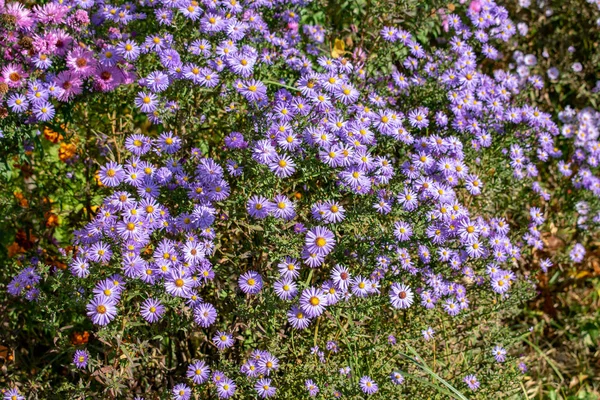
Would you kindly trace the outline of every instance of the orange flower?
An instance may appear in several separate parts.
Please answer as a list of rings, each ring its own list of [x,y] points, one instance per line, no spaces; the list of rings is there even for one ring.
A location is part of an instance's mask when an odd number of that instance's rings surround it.
[[[96,172],[94,177],[97,185],[102,187],[103,186],[104,186],[100,180],[99,173],[101,171],[98,171]]]
[[[45,138],[53,143],[57,143],[63,139],[63,136],[55,131],[48,127],[44,127],[44,129],[43,133]]]
[[[76,153],[77,149],[76,145],[71,143],[60,142],[59,157],[59,159],[64,162],[74,157]]]
[[[21,192],[15,191],[14,194],[15,198],[19,201],[20,206],[24,208],[27,208],[29,204],[28,201]]]
[[[13,242],[12,244],[8,246],[7,251],[8,249],[8,257],[11,258],[18,254],[24,253],[25,251],[17,242]]]
[[[88,343],[89,339],[89,332],[85,331],[83,333],[79,332],[74,332],[71,338],[71,343],[74,345],[80,345]]]
[[[49,227],[55,227],[59,225],[60,224],[59,219],[57,215],[51,212],[46,212],[48,213],[45,213],[46,222],[46,226]]]

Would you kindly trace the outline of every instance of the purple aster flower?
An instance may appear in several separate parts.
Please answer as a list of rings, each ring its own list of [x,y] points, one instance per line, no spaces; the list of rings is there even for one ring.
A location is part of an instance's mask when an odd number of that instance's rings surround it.
[[[247,143],[244,138],[242,134],[238,132],[231,132],[230,134],[225,137],[224,141],[226,146],[231,149],[241,149],[246,148],[248,144]]]
[[[494,356],[497,362],[501,363],[506,361],[506,357],[507,351],[503,348],[500,346],[495,346],[492,351],[492,353]]]
[[[140,311],[143,318],[147,321],[151,323],[158,322],[156,321],[160,320],[165,312],[165,308],[160,301],[155,299],[150,298],[145,300],[141,307]]]
[[[260,397],[263,398],[267,398],[275,396],[276,391],[275,387],[271,385],[271,379],[260,379],[255,383],[254,388],[257,392]]]
[[[313,287],[311,287],[304,290],[300,298],[300,307],[303,312],[310,318],[315,318],[321,315],[325,311],[325,307],[327,304],[327,300],[325,295],[319,290]]]
[[[289,156],[284,154],[285,155],[278,155],[272,158],[269,163],[269,167],[275,174],[277,176],[281,178],[285,178],[291,176],[295,171],[295,164],[293,160]]]
[[[78,350],[74,353],[73,362],[77,368],[82,369],[86,368],[88,362],[89,356],[89,354],[87,350]]]
[[[177,268],[172,268],[165,280],[165,288],[168,293],[174,296],[179,297],[187,297],[187,296],[194,285],[192,278],[189,276],[187,276],[186,270]]]
[[[390,378],[395,385],[400,385],[404,383],[404,376],[399,372],[395,371],[391,373]]]
[[[191,379],[196,384],[202,384],[208,380],[210,374],[210,370],[204,361],[199,360],[189,365],[186,374],[187,377]]]
[[[189,400],[191,397],[191,389],[186,385],[182,383],[173,387],[172,392],[172,399],[175,400]]]
[[[101,295],[94,298],[86,307],[87,311],[87,315],[91,318],[94,324],[101,325],[106,325],[116,317],[117,313],[117,307],[116,309],[117,299],[111,298]]]
[[[349,285],[352,279],[348,269],[341,265],[336,265],[331,274],[331,278],[336,286],[342,291],[348,290]]]
[[[125,177],[125,172],[121,166],[117,163],[111,160],[109,163],[102,167],[99,173],[99,178],[102,184],[106,186],[113,187],[118,186]]]
[[[32,110],[36,117],[40,121],[49,121],[54,117],[55,113],[55,109],[53,105],[47,101],[41,101],[33,106]]]
[[[268,210],[274,217],[289,220],[293,219],[296,215],[293,203],[284,195],[276,195],[273,200],[269,205]]]
[[[470,390],[475,391],[480,387],[480,383],[477,379],[475,375],[468,375],[463,379],[465,383],[466,383]]]
[[[268,376],[270,372],[278,369],[279,365],[279,360],[274,356],[266,351],[262,351],[260,356],[257,360],[257,369],[259,373],[264,374]]]
[[[234,340],[232,335],[228,333],[220,331],[218,331],[213,337],[213,342],[217,347],[219,350],[223,350],[230,347],[234,345]]]
[[[405,241],[409,240],[412,235],[412,227],[407,223],[403,221],[399,221],[395,223],[394,228],[394,236],[400,241]]]
[[[168,154],[172,154],[177,152],[181,147],[181,139],[177,136],[175,136],[173,132],[169,131],[161,134],[158,139],[156,139],[155,143],[160,150]]]
[[[305,239],[305,243],[307,250],[311,253],[315,253],[324,256],[330,253],[336,243],[334,234],[327,228],[318,226],[308,231]]]
[[[244,293],[253,295],[259,293],[263,286],[263,280],[261,276],[257,272],[253,271],[248,271],[239,277],[238,282],[239,287]]]
[[[9,97],[8,101],[8,105],[13,112],[17,113],[21,113],[27,110],[29,105],[29,102],[25,96],[21,94],[15,93],[14,93]]]
[[[389,294],[391,305],[395,308],[400,309],[404,309],[410,307],[413,303],[414,299],[414,295],[410,287],[406,285],[398,283],[393,283],[390,288]]]
[[[408,113],[408,117],[410,125],[419,129],[425,128],[429,125],[429,120],[427,119],[428,109],[421,106],[420,108],[412,110]]]
[[[278,264],[278,270],[282,278],[296,279],[300,273],[300,266],[297,261],[297,260],[290,257],[286,257],[284,261]]]
[[[157,109],[158,105],[158,100],[157,96],[153,93],[139,92],[135,99],[135,104],[142,112],[147,113],[152,113]]]
[[[254,196],[249,199],[247,206],[247,210],[251,217],[262,219],[266,218],[269,213],[269,211],[272,207],[271,201],[262,196]]]
[[[359,383],[361,390],[366,394],[370,395],[375,393],[378,391],[378,387],[377,383],[367,376],[364,376],[360,379]]]
[[[457,304],[456,300],[452,299],[447,299],[443,306],[445,310],[449,315],[453,316],[457,315],[460,311],[461,309],[459,304]]]
[[[194,312],[194,319],[197,324],[204,328],[211,326],[215,321],[217,317],[217,312],[215,308],[212,304],[208,303],[201,303],[195,307]]]
[[[511,285],[510,281],[506,279],[502,276],[497,275],[492,278],[491,283],[492,287],[494,291],[500,294],[504,294],[505,293],[509,290]]]
[[[298,306],[293,306],[287,313],[288,321],[294,328],[299,329],[306,329],[310,324],[311,320]]]
[[[519,362],[518,367],[519,369],[523,374],[527,372],[528,369],[525,363],[523,362]]]
[[[14,388],[6,391],[2,393],[3,397],[4,400],[25,400],[25,396],[20,395],[18,388]]]
[[[234,395],[236,391],[237,386],[236,385],[231,379],[227,377],[223,377],[217,384],[217,391],[219,398],[223,398],[225,399],[230,397]]]
[[[274,289],[278,297],[283,300],[290,300],[294,298],[298,293],[297,286],[294,281],[289,278],[283,278],[282,280],[276,281],[274,285]]]
[[[572,261],[576,263],[578,263],[582,262],[585,256],[586,252],[586,251],[583,245],[579,243],[576,243],[571,251],[569,255]]]
[[[427,341],[431,340],[434,336],[434,330],[430,327],[426,328],[428,329],[422,331],[423,336],[426,341]]]
[[[310,379],[307,379],[305,382],[305,387],[307,390],[309,394],[309,396],[314,397],[316,396],[320,389],[319,388],[315,383],[315,382]]]

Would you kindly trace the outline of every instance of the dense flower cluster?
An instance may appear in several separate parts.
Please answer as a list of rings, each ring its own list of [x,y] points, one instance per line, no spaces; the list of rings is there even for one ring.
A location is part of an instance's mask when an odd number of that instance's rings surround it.
[[[194,308],[196,321],[200,326],[208,327],[215,321],[216,311],[213,305],[202,302],[196,291],[203,283],[214,278],[212,266],[206,256],[212,253],[214,233],[211,227],[215,219],[215,211],[212,202],[226,199],[229,191],[228,184],[224,181],[222,168],[210,158],[200,158],[199,150],[193,150],[190,159],[186,160],[174,157],[178,150],[179,139],[170,133],[166,133],[153,142],[138,134],[128,139],[126,147],[135,154],[122,166],[115,162],[110,162],[101,169],[99,175],[101,184],[111,187],[126,185],[130,189],[118,190],[105,200],[94,221],[83,230],[74,233],[80,250],[70,267],[72,274],[82,278],[88,277],[95,265],[108,265],[116,252],[119,256],[125,278],[139,279],[148,284],[161,284],[169,295],[188,299],[188,304]],[[88,314],[95,324],[106,325],[116,317],[118,303],[126,283],[123,277],[115,275],[98,282],[94,291],[94,298],[88,305]],[[173,191],[185,190],[190,204],[189,211],[174,215],[157,200],[162,190]],[[156,299],[147,299],[141,307],[141,315],[150,323],[156,322],[164,315],[165,307]],[[147,155],[153,153],[160,155],[161,164],[155,164],[144,159]],[[151,257],[144,257],[142,253],[150,253]]]
[[[193,320],[219,352],[240,351],[239,377],[224,373],[225,362],[193,359],[185,374],[194,385],[210,385],[219,398],[229,398],[245,386],[262,398],[275,397],[284,368],[275,350],[254,349],[248,356],[237,342],[238,321],[223,312],[219,301],[203,301],[203,290],[218,281],[225,298],[231,290],[244,305],[263,300],[284,311],[285,319],[277,320],[275,331],[303,331],[316,324],[313,354],[323,365],[343,352],[335,337],[327,340],[328,359],[315,343],[318,325],[332,322],[342,306],[376,303],[378,312],[396,315],[413,309],[436,312],[442,318],[458,318],[469,311],[478,293],[485,292],[501,301],[509,297],[518,277],[512,270],[524,251],[542,250],[543,205],[530,207],[528,228],[511,227],[507,218],[478,206],[487,189],[481,159],[498,148],[516,181],[526,181],[543,202],[550,198],[536,165],[555,159],[561,174],[598,197],[600,180],[591,173],[599,158],[597,111],[562,112],[560,129],[545,112],[520,101],[521,90],[544,87],[542,77],[528,75],[536,57],[517,55],[517,74],[497,69],[491,76],[482,72],[478,62],[499,57],[493,42],[509,40],[518,31],[505,9],[488,0],[472,2],[463,18],[452,13],[445,16],[449,33],[448,48],[432,50],[402,27],[384,26],[379,35],[390,53],[402,54],[388,77],[358,57],[328,57],[317,50],[325,35],[321,26],[299,25],[302,1],[162,1],[114,6],[100,2],[48,3],[29,10],[18,3],[0,4],[0,11],[14,25],[14,35],[0,42],[9,63],[2,68],[0,80],[9,110],[31,123],[53,120],[59,108],[85,92],[110,92],[121,86],[134,87],[131,103],[155,125],[175,119],[180,90],[207,91],[241,105],[246,122],[224,137],[224,150],[212,159],[188,145],[186,135],[161,129],[156,138],[141,134],[129,134],[123,143],[129,158],[105,162],[96,176],[107,194],[91,223],[74,233],[77,250],[68,270],[77,278],[95,281],[85,310],[95,325],[109,326],[123,311],[134,307],[148,324],[158,324],[171,310]],[[217,220],[232,217],[265,232],[260,242],[274,250],[267,264],[238,265],[234,277],[222,272],[213,259],[220,244]],[[400,385],[406,380],[395,364],[357,377],[352,387],[369,396],[388,385]],[[38,276],[32,266],[14,278],[9,293],[35,299]],[[500,364],[510,359],[502,343],[495,343],[486,356]],[[182,383],[171,387],[172,399],[190,400],[194,388]],[[565,162],[556,138],[575,138],[575,152]],[[129,27],[150,19],[155,30],[143,37],[129,33]],[[72,361],[77,368],[85,369],[91,356],[87,350],[77,350]],[[191,38],[171,34],[171,28],[188,25],[195,27]],[[460,377],[471,391],[481,389],[475,373]],[[142,287],[143,301],[133,302],[126,293],[131,286]],[[324,389],[310,378],[303,383],[309,397]],[[416,334],[425,341],[436,341],[436,331],[430,326]],[[585,255],[584,246],[576,244],[570,258],[579,263]],[[265,15],[281,20],[280,31],[268,27]],[[582,202],[581,225],[588,221],[589,208]],[[345,365],[339,374],[347,379],[355,372]],[[391,347],[397,342],[393,332],[384,332]],[[545,258],[539,264],[546,271],[553,263]],[[589,219],[600,223],[600,213]]]

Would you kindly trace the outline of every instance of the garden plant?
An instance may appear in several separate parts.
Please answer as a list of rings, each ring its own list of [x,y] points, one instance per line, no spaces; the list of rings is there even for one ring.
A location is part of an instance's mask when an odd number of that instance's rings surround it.
[[[599,398],[600,318],[598,311],[600,263],[600,114],[597,109],[600,6],[589,1],[521,1],[253,0],[61,0],[0,2],[0,367],[0,390],[6,400],[39,399],[333,399],[456,399]],[[576,353],[577,363],[552,357],[568,350]]]

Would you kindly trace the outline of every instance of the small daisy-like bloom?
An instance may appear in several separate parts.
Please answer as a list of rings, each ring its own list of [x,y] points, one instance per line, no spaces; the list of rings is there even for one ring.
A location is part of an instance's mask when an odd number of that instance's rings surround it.
[[[311,379],[307,379],[305,382],[305,388],[308,390],[309,396],[313,397],[316,396],[320,389],[319,388]]]
[[[547,273],[548,269],[553,265],[552,261],[550,259],[546,258],[547,259],[542,259],[540,262],[540,266],[541,270],[545,273]]]
[[[87,350],[78,350],[74,353],[73,362],[77,368],[82,369],[86,368],[88,362],[89,356],[89,354]]]
[[[223,377],[220,382],[217,383],[217,391],[219,398],[228,398],[234,395],[237,387],[235,383],[230,379],[227,377]]]
[[[261,275],[254,271],[249,271],[239,277],[238,282],[240,288],[244,293],[249,294],[255,294],[259,293],[263,286],[263,281]]]
[[[35,104],[32,110],[38,120],[43,122],[51,120],[55,114],[55,109],[53,105],[47,101],[43,101]]]
[[[126,175],[124,169],[117,163],[112,161],[102,167],[99,173],[99,178],[101,183],[106,186],[113,187],[118,186],[122,182]]]
[[[492,287],[494,291],[501,294],[505,293],[509,290],[511,285],[510,281],[506,279],[502,276],[496,276],[492,278],[491,283]]]
[[[278,281],[274,284],[274,289],[278,297],[283,300],[290,300],[294,298],[297,294],[298,290],[297,291],[297,286],[294,281],[289,278],[283,278],[282,280]]]
[[[172,154],[177,152],[181,147],[181,139],[172,132],[168,131],[160,135],[158,139],[156,139],[156,144],[160,149],[162,151],[168,154]]]
[[[165,279],[165,288],[168,293],[174,296],[179,297],[187,297],[190,291],[194,286],[192,278],[186,275],[186,270],[177,268],[173,268]]]
[[[251,217],[262,219],[267,217],[269,213],[269,210],[272,206],[269,200],[262,196],[254,196],[249,199],[246,208]]]
[[[275,174],[277,176],[281,178],[285,178],[291,176],[295,171],[295,164],[293,160],[289,156],[284,154],[285,155],[278,155],[272,158],[271,162],[269,163],[269,167]]]
[[[407,241],[412,236],[413,230],[412,232],[412,227],[408,223],[401,221],[399,221],[395,223],[394,228],[394,236],[400,241]]]
[[[586,252],[586,251],[583,245],[579,243],[576,243],[571,251],[569,256],[573,262],[578,263],[582,262],[585,256]]]
[[[462,380],[466,383],[470,390],[475,391],[480,387],[480,383],[477,379],[475,375],[468,375]]]
[[[359,275],[352,279],[350,289],[352,293],[356,296],[360,297],[364,297],[368,296],[371,286],[371,281]]]
[[[425,108],[420,108],[418,109],[412,110],[408,113],[408,117],[410,125],[419,129],[426,128],[430,122],[427,118],[428,110]]]
[[[11,63],[7,65],[3,68],[1,73],[5,83],[12,88],[16,88],[22,86],[26,81],[28,75],[23,69],[20,65]],[[18,3],[12,3],[15,4],[20,4]]]
[[[20,395],[18,388],[14,388],[8,390],[4,392],[2,392],[3,398],[5,400],[25,400],[25,396]]]
[[[327,299],[321,290],[311,287],[303,291],[300,300],[300,307],[303,312],[310,318],[315,318],[321,315],[325,311],[325,307],[327,304]]]
[[[526,373],[528,369],[525,363],[523,362],[519,362],[518,367],[522,374]]]
[[[323,218],[326,222],[330,223],[334,223],[341,222],[345,217],[345,208],[338,203],[334,201],[328,201],[324,203],[323,208],[324,213]]]
[[[145,82],[148,87],[154,92],[161,92],[167,89],[169,85],[169,77],[164,73],[160,71],[153,71],[146,77]]]
[[[281,218],[286,220],[290,220],[294,218],[296,214],[295,212],[293,203],[284,195],[277,195],[269,205],[268,210],[273,216],[277,218]]]
[[[507,351],[503,348],[500,346],[495,346],[493,350],[492,349],[492,354],[493,354],[497,362],[501,363],[506,361],[506,357]]]
[[[8,105],[13,112],[17,113],[21,113],[27,110],[29,105],[29,103],[27,99],[24,95],[16,93],[11,95],[8,100]]]
[[[217,312],[215,308],[212,304],[208,303],[202,303],[197,305],[194,311],[194,319],[196,323],[202,327],[206,328],[212,325],[215,321],[217,317]]]
[[[271,385],[271,379],[260,379],[255,383],[254,388],[257,392],[260,397],[263,398],[268,398],[274,396],[276,392],[276,388],[275,387]]]
[[[87,311],[87,315],[91,318],[93,323],[102,326],[106,325],[116,317],[117,313],[117,307],[116,309],[117,299],[104,296],[96,296],[86,307]]]
[[[443,307],[448,314],[452,316],[453,316],[457,315],[460,311],[461,309],[459,304],[453,299],[449,299],[444,303]]]
[[[213,338],[213,342],[217,347],[219,350],[223,350],[230,347],[234,345],[234,340],[231,334],[225,332],[219,331],[218,331]]]
[[[334,234],[327,228],[318,226],[310,230],[307,234],[305,240],[306,247],[309,252],[319,254],[324,256],[330,253],[336,243]]]
[[[348,269],[341,265],[336,265],[331,274],[331,278],[336,286],[342,291],[348,290],[349,285],[352,279]]]
[[[189,365],[186,374],[186,376],[192,380],[195,384],[202,384],[208,380],[210,374],[210,370],[204,361],[199,360]]]
[[[279,360],[274,356],[268,352],[264,351],[261,355],[257,362],[257,368],[259,373],[264,374],[268,376],[270,372],[279,369]]]
[[[427,341],[431,340],[434,336],[434,330],[430,327],[426,328],[428,329],[422,331],[423,336],[426,341]]]
[[[410,287],[403,284],[397,283],[392,283],[389,294],[391,304],[395,308],[400,309],[404,309],[410,307],[413,303],[414,299],[414,295]]]
[[[94,72],[97,63],[93,56],[94,53],[79,47],[69,52],[66,58],[67,67],[74,73],[83,78],[90,76]]]
[[[172,392],[172,399],[175,400],[189,400],[191,397],[191,389],[186,385],[182,383],[177,385],[173,387]]]
[[[145,300],[141,307],[141,314],[144,319],[149,322],[152,323],[156,322],[161,319],[165,312],[165,308],[160,301],[155,299],[150,298]]]
[[[311,320],[298,306],[293,306],[287,313],[288,321],[294,328],[299,329],[306,329],[310,324]]]
[[[132,40],[128,40],[124,42],[120,42],[117,46],[116,50],[117,54],[129,61],[136,60],[140,53],[140,47]]]
[[[404,378],[402,374],[399,372],[395,371],[391,373],[390,378],[395,385],[399,385],[403,383],[404,382]]]
[[[142,112],[147,113],[151,113],[157,109],[158,104],[158,100],[157,96],[153,93],[139,92],[135,99],[135,104]]]
[[[373,394],[377,392],[378,390],[378,385],[371,378],[367,376],[363,376],[360,380],[359,383],[361,390],[366,394]]]
[[[290,257],[286,257],[284,261],[278,264],[278,270],[282,278],[296,279],[300,273],[300,267],[297,261]]]

